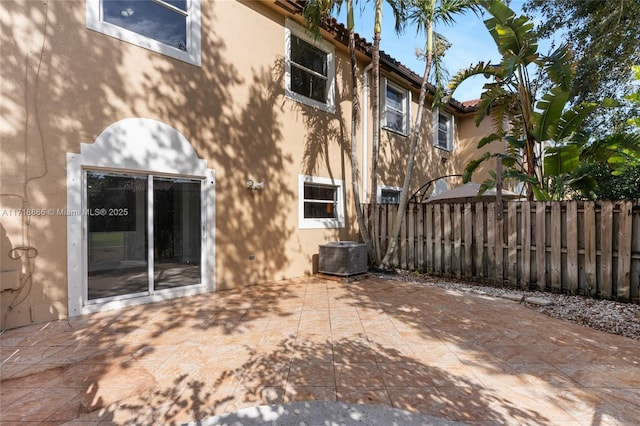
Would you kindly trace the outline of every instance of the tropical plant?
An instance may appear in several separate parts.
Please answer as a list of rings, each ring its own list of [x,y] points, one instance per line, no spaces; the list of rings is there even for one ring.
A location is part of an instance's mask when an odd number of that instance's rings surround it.
[[[430,79],[434,80],[435,92],[432,107],[437,106],[441,101],[443,85],[441,60],[448,44],[443,36],[434,31],[434,25],[441,23],[447,25],[455,24],[455,17],[471,10],[476,10],[477,6],[473,0],[405,0],[400,3],[399,9],[404,17],[402,23],[412,23],[416,27],[418,32],[426,35],[425,50],[424,48],[425,66],[419,96],[417,117],[410,134],[411,145],[406,167],[403,185],[398,208],[386,253],[381,262],[381,266],[386,268],[397,263],[397,243],[408,201],[409,191],[415,160],[418,145],[422,136],[427,133],[423,128],[424,118],[427,110],[425,106]]]
[[[562,195],[559,189],[567,186],[587,194],[593,191],[595,182],[587,176],[570,176],[578,165],[581,149],[588,146],[588,135],[582,127],[584,120],[593,112],[600,108],[617,106],[616,102],[606,99],[600,102],[585,102],[571,106],[571,87],[575,72],[575,64],[571,50],[565,44],[546,56],[538,53],[538,41],[532,20],[525,16],[517,16],[514,11],[499,0],[479,0],[478,2],[491,16],[484,22],[502,56],[500,64],[495,65],[482,62],[458,73],[449,84],[452,92],[464,81],[472,76],[483,75],[494,80],[485,84],[475,119],[477,124],[487,117],[491,117],[496,131],[479,142],[479,148],[496,141],[504,141],[506,149],[502,152],[488,153],[468,164],[463,175],[463,181],[467,182],[481,163],[493,158],[498,158],[504,168],[503,176],[492,175],[482,184],[481,191],[496,185],[496,179],[513,180],[525,184],[528,199],[548,200]],[[538,98],[538,78],[546,78],[548,90],[544,95]],[[533,71],[538,73],[537,79],[532,77]]]

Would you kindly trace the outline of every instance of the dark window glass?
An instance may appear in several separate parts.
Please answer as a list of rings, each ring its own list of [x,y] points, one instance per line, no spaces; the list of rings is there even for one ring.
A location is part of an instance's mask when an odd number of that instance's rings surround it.
[[[405,94],[389,86],[387,86],[386,95],[386,107],[385,116],[386,122],[385,126],[390,129],[400,132],[405,132]]]
[[[184,51],[187,50],[187,16],[151,0],[103,0],[103,20],[136,33]],[[169,1],[168,3],[186,11],[186,1]]]
[[[443,114],[439,114],[438,119],[438,135],[437,146],[447,149],[449,148],[448,144],[449,124],[449,117]]]
[[[154,178],[153,184],[154,270],[154,285],[156,289],[165,289],[201,283],[200,267],[201,257],[201,185],[199,181],[180,179]]]
[[[292,35],[291,40],[291,76],[290,89],[294,92],[322,103],[326,103],[327,89],[327,54],[321,50],[302,40]]]
[[[313,218],[319,219],[332,218],[336,217],[335,211],[335,207],[333,203],[326,203],[304,202],[304,217],[308,219]]]
[[[304,191],[304,218],[335,218],[336,216],[335,206],[336,202],[336,194],[337,188],[332,186],[309,184],[305,184]]]
[[[82,213],[87,216],[88,230],[88,299],[91,300],[122,295],[139,293],[148,291],[147,234],[147,176],[130,176],[92,172],[87,172],[87,209]]]
[[[291,40],[291,61],[292,61],[308,69],[326,77],[327,75],[327,54],[323,51],[299,38],[292,35]]]
[[[400,191],[394,190],[382,189],[381,192],[381,202],[384,203],[390,203],[394,204],[399,203],[400,193]]]

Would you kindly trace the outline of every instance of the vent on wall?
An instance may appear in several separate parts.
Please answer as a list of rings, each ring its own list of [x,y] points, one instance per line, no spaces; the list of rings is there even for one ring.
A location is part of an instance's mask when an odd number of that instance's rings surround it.
[[[367,252],[365,244],[361,244],[351,241],[338,241],[319,246],[318,269],[319,272],[333,275],[347,276],[359,274],[367,272]]]

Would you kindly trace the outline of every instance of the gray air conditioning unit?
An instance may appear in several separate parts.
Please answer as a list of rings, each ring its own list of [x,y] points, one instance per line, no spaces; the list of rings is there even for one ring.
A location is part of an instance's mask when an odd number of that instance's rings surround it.
[[[367,254],[366,245],[357,243],[353,241],[336,241],[319,246],[318,272],[333,275],[347,276],[359,274],[367,272]]]

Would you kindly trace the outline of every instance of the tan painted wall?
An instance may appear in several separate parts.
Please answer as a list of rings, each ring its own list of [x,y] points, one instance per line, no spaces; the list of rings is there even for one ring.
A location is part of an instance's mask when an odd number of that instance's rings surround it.
[[[6,211],[28,208],[43,211],[66,208],[66,153],[79,153],[81,143],[92,143],[104,128],[124,118],[143,117],[159,120],[181,131],[216,174],[216,285],[222,289],[310,274],[318,245],[328,241],[357,238],[351,206],[348,147],[339,143],[349,135],[351,94],[348,88],[348,59],[342,48],[336,48],[337,114],[323,113],[283,97],[284,15],[258,2],[208,1],[202,3],[202,67],[196,67],[86,29],[84,3],[73,0],[46,2],[4,0],[0,4],[2,64],[0,70],[0,194],[0,258],[2,271],[20,271],[24,287],[19,291],[0,291],[1,327],[12,327],[66,317],[67,313],[66,217],[53,215],[20,216]],[[343,179],[347,190],[347,228],[331,230],[298,230],[298,174],[306,174]],[[249,178],[265,182],[265,191],[252,193],[244,185]],[[402,160],[389,148],[385,176]],[[423,171],[429,167],[429,155],[426,149],[419,160]],[[7,281],[16,274],[2,273]]]
[[[491,133],[493,127],[490,120],[484,120],[478,128],[475,124],[473,113],[461,114],[451,109],[445,110],[454,116],[454,149],[449,151],[438,148],[433,145],[433,113],[429,106],[432,100],[428,97],[423,130],[417,152],[416,161],[410,188],[410,195],[427,182],[442,176],[462,173],[469,161],[480,156],[487,150],[495,152],[501,148],[495,143],[478,150],[477,146],[478,142],[482,137]],[[405,166],[409,154],[411,142],[410,137],[401,135],[392,131],[381,129],[381,159],[379,184],[391,186],[402,187],[405,173]],[[475,182],[481,182],[488,177],[488,171],[494,167],[488,164],[481,166],[471,179]],[[419,93],[415,88],[412,92],[412,126],[417,122]],[[461,178],[446,178],[449,189],[462,183]],[[398,83],[396,78],[393,82]]]

